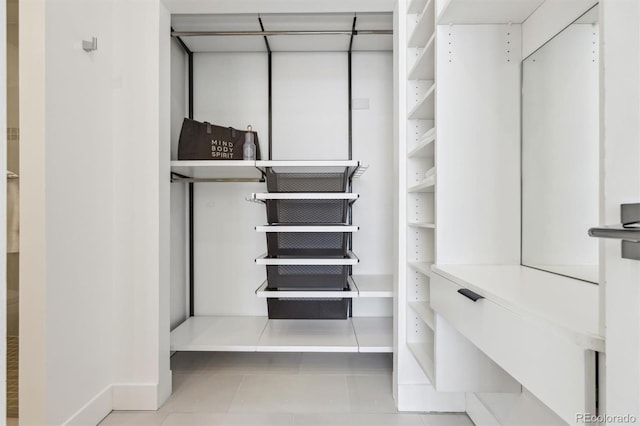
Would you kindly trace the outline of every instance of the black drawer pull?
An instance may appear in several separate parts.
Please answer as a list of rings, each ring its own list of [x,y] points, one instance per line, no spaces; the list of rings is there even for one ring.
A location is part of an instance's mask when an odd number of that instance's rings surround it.
[[[484,297],[470,290],[465,288],[460,288],[457,292],[461,294],[474,302],[475,302],[480,299],[483,299]]]

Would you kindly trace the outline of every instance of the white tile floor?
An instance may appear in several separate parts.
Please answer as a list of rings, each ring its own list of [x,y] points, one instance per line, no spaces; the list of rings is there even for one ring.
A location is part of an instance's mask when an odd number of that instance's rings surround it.
[[[234,353],[211,353],[181,352],[173,355],[172,362],[174,393],[158,412],[112,412],[99,426],[159,425],[168,426],[217,426],[394,426],[473,426],[465,414],[396,413],[391,386],[392,359],[390,354]]]

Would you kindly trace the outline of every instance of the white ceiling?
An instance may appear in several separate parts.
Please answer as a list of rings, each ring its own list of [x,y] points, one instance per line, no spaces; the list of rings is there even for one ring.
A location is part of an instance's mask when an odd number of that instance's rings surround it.
[[[194,15],[172,15],[172,28],[177,32],[206,31],[220,32],[229,31],[261,31],[259,19],[261,19],[265,31],[352,31],[354,15],[356,19],[356,31],[367,30],[392,30],[392,15],[388,13],[340,13],[326,14],[317,13],[313,14],[241,14],[219,15],[206,14]],[[273,52],[283,51],[348,51],[351,37],[347,34],[332,35],[271,35],[266,37]],[[182,40],[192,52],[266,52],[266,44],[263,36],[182,36]],[[393,36],[389,34],[362,34],[354,36],[352,51],[391,51]]]

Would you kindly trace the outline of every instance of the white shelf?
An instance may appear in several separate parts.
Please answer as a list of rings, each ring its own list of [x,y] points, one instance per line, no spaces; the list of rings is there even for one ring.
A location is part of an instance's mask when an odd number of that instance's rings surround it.
[[[423,135],[417,145],[412,149],[411,149],[407,155],[408,158],[433,158],[435,155],[435,148],[436,132],[435,128],[432,128]]]
[[[342,233],[347,232],[351,233],[359,231],[359,226],[349,225],[311,225],[307,226],[287,225],[263,225],[261,226],[256,226],[255,229],[257,232],[274,233],[316,233],[327,232]]]
[[[434,1],[428,0],[424,9],[419,17],[417,22],[408,40],[408,47],[424,47],[430,37],[434,34],[435,26],[435,16]]]
[[[261,256],[255,259],[256,264],[261,265],[355,265],[360,261],[353,252],[348,252],[347,256],[343,258],[306,258],[302,257],[296,258],[269,258],[266,252]]]
[[[429,40],[409,72],[408,77],[409,80],[434,80],[435,72],[435,32]]]
[[[407,12],[410,14],[414,14],[421,13],[424,9],[427,2],[427,0],[412,0],[408,6]]]
[[[354,275],[352,278],[355,285],[357,287],[360,298],[389,298],[393,297],[393,277],[390,275]]]
[[[247,160],[178,160],[176,161],[171,161],[171,172],[175,173],[195,179],[258,179],[262,178],[262,172],[256,168],[256,162]]]
[[[257,351],[264,352],[359,352],[358,343],[351,319],[341,320],[287,320],[269,320],[257,345]]]
[[[264,298],[296,298],[315,299],[338,298],[354,298],[359,296],[358,289],[351,285],[349,281],[349,290],[322,291],[316,290],[271,290],[267,289],[267,281],[264,281],[262,285],[255,291],[257,297]]]
[[[388,353],[393,352],[393,317],[354,317],[351,319],[359,348],[359,352]]]
[[[268,321],[267,317],[231,316],[226,317],[203,316],[199,317],[190,317],[170,333],[171,351],[255,351],[260,337]]]
[[[433,223],[409,223],[408,226],[413,227],[421,228],[434,229],[436,228],[436,225]]]
[[[410,351],[414,356],[420,365],[432,384],[435,384],[434,366],[433,355],[426,343],[416,342],[410,342],[407,344]]]
[[[429,302],[414,301],[408,303],[409,306],[418,316],[431,330],[435,330],[435,314],[429,305]]]
[[[437,22],[441,25],[458,24],[505,24],[512,23],[517,24],[521,23],[542,4],[546,0],[449,0],[447,4],[443,7],[437,18]]]
[[[416,270],[421,273],[427,276],[431,276],[432,271],[431,270],[431,265],[434,263],[430,262],[409,262],[409,265]]]
[[[407,117],[412,120],[416,119],[429,120],[433,120],[435,112],[435,101],[434,97],[435,93],[435,83],[430,87],[428,88],[425,94],[418,102],[410,111]]]
[[[266,317],[222,316],[195,316],[188,319],[171,332],[170,350],[177,351],[296,352],[392,352],[392,318],[382,317],[366,317],[337,320],[271,320]]]
[[[433,175],[428,177],[421,182],[415,185],[408,188],[406,192],[412,193],[416,193],[420,192],[425,193],[430,193],[435,191],[436,180],[436,176]]]
[[[320,160],[316,161],[308,160],[259,160],[255,162],[256,167],[262,170],[270,168],[277,173],[340,173],[347,169],[349,176],[361,168],[360,162],[355,160]]]
[[[355,200],[359,198],[359,194],[351,193],[319,193],[254,193],[251,195],[251,199],[256,200]]]

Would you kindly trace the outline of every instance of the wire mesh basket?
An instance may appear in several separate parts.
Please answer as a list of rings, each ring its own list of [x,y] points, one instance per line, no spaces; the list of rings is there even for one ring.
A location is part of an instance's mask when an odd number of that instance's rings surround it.
[[[349,200],[266,200],[267,220],[269,224],[280,223],[312,224],[346,223],[348,219],[348,214]]]
[[[275,232],[266,232],[267,240],[268,256],[322,257],[344,257],[347,253],[351,234],[347,232],[315,232],[311,233]]]
[[[267,265],[267,288],[271,290],[342,290],[348,288],[348,278],[350,270],[350,265]]]
[[[342,171],[330,172],[313,172],[277,171],[272,168],[266,168],[266,179],[268,192],[345,192],[347,188],[348,178],[348,168]]]
[[[268,308],[268,317],[271,319],[346,319],[348,315],[349,299],[309,299],[287,298],[271,298],[267,300]]]

